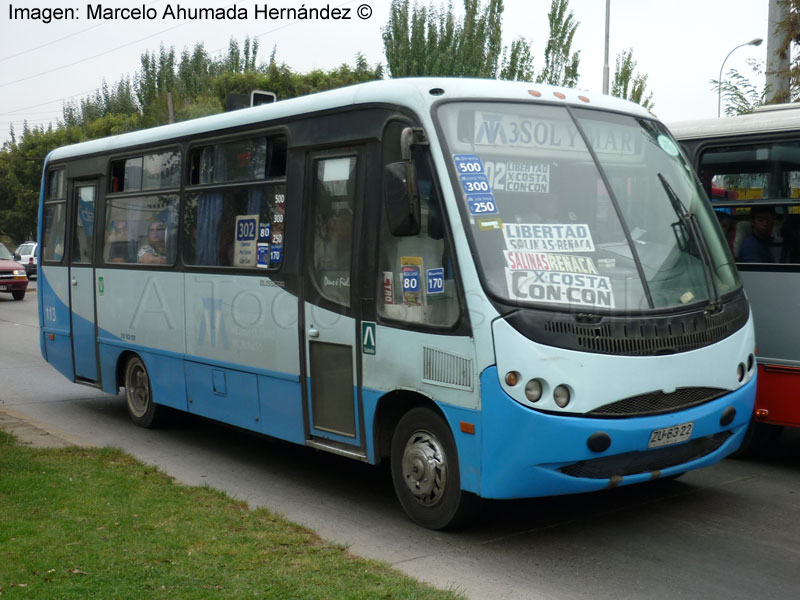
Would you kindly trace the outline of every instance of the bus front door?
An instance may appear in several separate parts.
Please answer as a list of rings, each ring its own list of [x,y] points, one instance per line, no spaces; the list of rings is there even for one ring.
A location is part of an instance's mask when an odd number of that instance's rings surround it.
[[[354,216],[361,197],[361,154],[356,150],[349,150],[314,154],[308,157],[308,218],[306,222],[304,284],[304,337],[306,361],[306,403],[307,427],[312,442],[337,447],[341,451],[362,454],[363,442],[358,388],[357,313],[357,272],[358,252],[354,250]]]
[[[76,379],[94,382],[98,381],[97,351],[96,346],[94,273],[93,263],[96,202],[98,186],[97,182],[75,182],[73,189],[72,239],[69,268],[71,327],[74,363]]]

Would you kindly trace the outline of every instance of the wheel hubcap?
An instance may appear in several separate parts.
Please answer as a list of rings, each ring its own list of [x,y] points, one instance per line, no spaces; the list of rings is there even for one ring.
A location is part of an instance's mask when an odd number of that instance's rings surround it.
[[[433,506],[441,500],[446,486],[447,471],[446,456],[438,439],[428,431],[416,431],[409,439],[404,449],[402,465],[404,481],[415,498],[422,504],[426,506]]]
[[[150,400],[149,383],[145,369],[142,364],[133,364],[128,372],[128,379],[126,387],[126,393],[129,406],[132,413],[137,417],[141,417],[146,413]]]

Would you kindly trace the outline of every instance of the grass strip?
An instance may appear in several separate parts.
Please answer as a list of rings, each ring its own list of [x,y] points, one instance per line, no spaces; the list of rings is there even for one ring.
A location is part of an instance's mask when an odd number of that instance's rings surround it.
[[[211,488],[182,486],[154,467],[145,465],[120,450],[108,448],[35,449],[17,445],[11,435],[0,431],[0,593],[5,597],[61,599],[174,598],[265,598],[298,599],[340,598],[433,599],[461,597],[451,591],[439,591],[395,571],[387,565],[353,556],[344,547],[322,541],[316,534],[262,509],[250,510],[247,505]]]

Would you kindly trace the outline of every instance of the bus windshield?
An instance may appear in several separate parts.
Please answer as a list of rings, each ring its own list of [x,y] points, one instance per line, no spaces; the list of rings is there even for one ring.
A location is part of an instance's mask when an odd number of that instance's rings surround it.
[[[458,184],[459,204],[469,224],[471,242],[487,292],[499,300],[520,305],[534,304],[579,311],[623,312],[671,309],[701,302],[711,303],[740,286],[733,260],[711,209],[672,137],[662,125],[653,120],[621,114],[560,106],[491,102],[445,103],[437,110]]]

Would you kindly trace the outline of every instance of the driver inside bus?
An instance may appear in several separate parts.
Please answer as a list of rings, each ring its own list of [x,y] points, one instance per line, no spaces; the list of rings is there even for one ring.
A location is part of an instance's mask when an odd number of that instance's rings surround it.
[[[150,264],[166,264],[167,260],[166,253],[166,222],[157,220],[150,223],[148,233],[148,243],[143,244],[139,249],[137,255],[137,259],[139,263]]]

